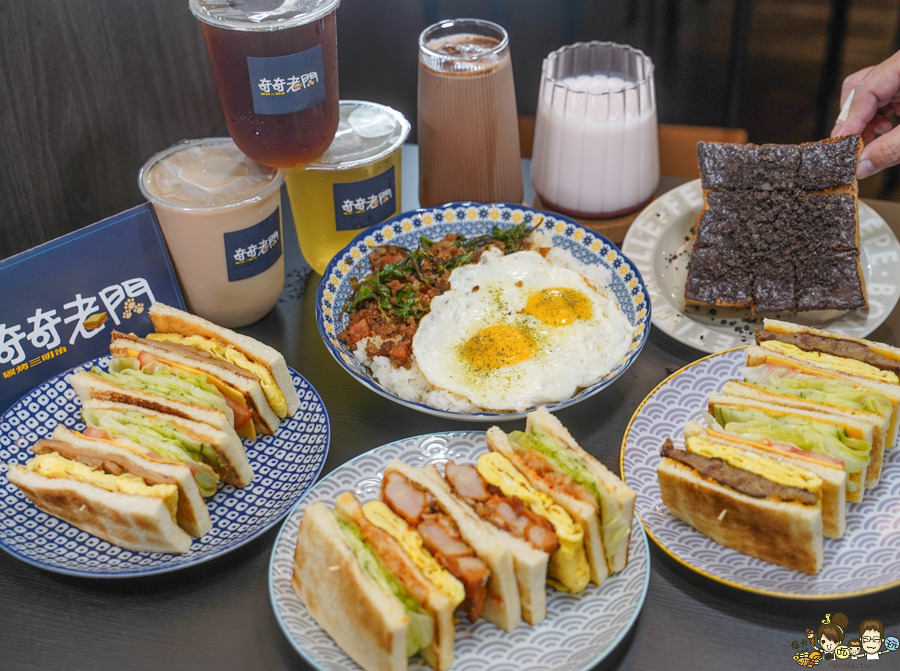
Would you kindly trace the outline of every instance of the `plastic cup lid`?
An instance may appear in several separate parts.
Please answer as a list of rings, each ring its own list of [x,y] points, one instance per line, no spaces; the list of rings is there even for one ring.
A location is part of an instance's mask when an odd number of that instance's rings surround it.
[[[311,23],[335,11],[341,0],[190,0],[190,10],[200,21],[226,29],[245,31],[278,31]]]
[[[139,186],[144,196],[155,205],[183,211],[211,211],[227,209],[262,200],[278,189],[283,181],[284,170],[260,165],[250,159],[240,151],[230,138],[208,138],[180,142],[156,154],[148,160],[139,173]]]
[[[340,100],[340,120],[334,141],[318,160],[303,168],[324,170],[345,169],[366,165],[384,158],[399,148],[405,141],[410,131],[410,124],[400,112],[383,105],[364,101]]]

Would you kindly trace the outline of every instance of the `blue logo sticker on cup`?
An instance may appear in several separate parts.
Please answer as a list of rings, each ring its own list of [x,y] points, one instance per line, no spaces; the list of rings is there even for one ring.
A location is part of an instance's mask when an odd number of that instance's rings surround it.
[[[224,234],[224,238],[229,282],[242,280],[258,275],[273,266],[282,255],[282,244],[280,232],[280,206],[272,214],[258,224],[245,229]]]
[[[321,44],[310,49],[296,54],[277,57],[247,57],[254,108],[255,113],[266,115],[289,114],[307,109],[324,101],[326,97],[324,78],[324,69]]]
[[[341,231],[361,229],[380,223],[397,213],[397,205],[394,167],[392,166],[387,170],[370,178],[353,182],[337,183],[333,184],[333,192],[336,230]]]

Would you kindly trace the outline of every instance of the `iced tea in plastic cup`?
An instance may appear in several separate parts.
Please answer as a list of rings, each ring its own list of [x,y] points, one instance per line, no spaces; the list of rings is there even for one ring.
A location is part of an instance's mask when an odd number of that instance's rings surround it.
[[[294,167],[314,161],[325,152],[334,138],[339,120],[336,13],[340,0],[190,0],[190,9],[201,22],[228,130],[235,143],[249,157],[260,164],[275,167]]]

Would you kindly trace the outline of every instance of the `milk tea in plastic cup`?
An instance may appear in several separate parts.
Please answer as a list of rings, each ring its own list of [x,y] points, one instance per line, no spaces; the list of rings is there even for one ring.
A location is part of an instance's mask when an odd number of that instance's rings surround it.
[[[153,156],[139,172],[139,185],[144,196],[152,203],[190,311],[217,324],[228,327],[247,325],[265,316],[278,301],[284,286],[284,265],[280,188],[285,171],[260,165],[249,159],[227,138],[211,138],[181,142]]]
[[[275,167],[293,167],[308,163],[319,157],[332,142],[338,123],[338,81],[336,13],[340,0],[190,0],[190,10],[201,22],[218,91],[229,133],[239,148],[257,163]]]
[[[599,219],[619,216],[640,208],[654,196],[659,180],[658,131],[653,62],[638,49],[608,42],[590,42],[565,46],[551,53],[544,61],[538,101],[532,163],[532,182],[544,205],[553,210],[580,218]]]

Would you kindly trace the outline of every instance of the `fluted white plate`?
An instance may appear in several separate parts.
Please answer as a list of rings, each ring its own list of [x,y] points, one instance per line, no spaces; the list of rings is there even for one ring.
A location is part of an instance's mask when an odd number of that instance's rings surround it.
[[[885,321],[900,300],[900,243],[884,219],[864,201],[859,202],[860,259],[869,307],[850,311],[825,310],[796,313],[753,315],[749,308],[710,308],[703,306],[686,306],[684,300],[687,266],[693,246],[693,229],[703,204],[701,183],[699,178],[673,189],[647,206],[630,226],[621,250],[638,268],[645,282],[652,306],[652,325],[677,341],[704,352],[714,353],[753,342],[753,328],[761,328],[763,316],[784,319],[857,337],[866,337]]]
[[[746,363],[746,347],[704,357],[673,374],[650,393],[635,413],[624,435],[621,456],[621,471],[626,482],[637,494],[636,509],[649,536],[674,559],[704,576],[746,591],[793,599],[833,599],[880,591],[900,584],[900,463],[900,447],[886,451],[880,484],[867,492],[862,503],[848,504],[846,533],[842,539],[824,539],[824,567],[815,575],[780,567],[719,545],[671,514],[662,502],[656,471],[663,442],[670,437],[679,448],[684,446],[683,429],[690,418],[703,422],[701,413],[712,393],[718,393],[728,379],[738,379],[738,371]]]
[[[81,403],[68,381],[72,374],[95,365],[106,368],[110,357],[106,355],[44,382],[10,408],[0,419],[0,548],[31,564],[54,572],[85,577],[120,578],[168,572],[206,561],[224,554],[248,542],[281,520],[297,500],[312,486],[322,469],[329,449],[330,428],[325,406],[315,389],[293,369],[289,370],[302,403],[298,412],[281,424],[274,435],[262,435],[255,441],[243,440],[255,477],[248,486],[240,489],[220,482],[217,492],[206,500],[212,521],[212,529],[200,539],[194,539],[187,554],[173,554],[135,552],[118,547],[37,509],[6,477],[9,463],[25,464],[33,455],[29,448],[40,439],[50,437],[57,423],[78,432],[86,428],[81,419]]]
[[[482,619],[473,624],[464,619],[456,626],[453,671],[499,671],[578,670],[592,667],[612,651],[630,629],[644,601],[649,581],[649,558],[646,537],[636,519],[631,534],[628,565],[623,572],[610,578],[600,588],[591,585],[579,596],[548,590],[548,617],[535,628],[524,623],[512,632],[506,632]],[[420,468],[430,463],[442,464],[451,459],[459,463],[473,464],[487,448],[483,432],[448,432],[408,438],[376,448],[339,467],[316,485],[293,509],[281,529],[273,551],[269,575],[270,598],[280,626],[295,649],[312,666],[320,671],[359,669],[316,624],[291,586],[294,550],[300,521],[306,506],[321,500],[332,508],[337,495],[352,490],[362,502],[376,499],[384,469],[394,457]],[[418,655],[410,658],[410,669],[428,669]]]

